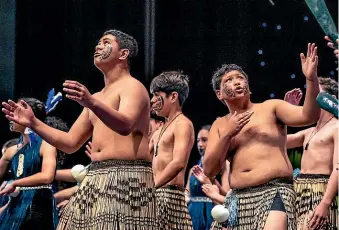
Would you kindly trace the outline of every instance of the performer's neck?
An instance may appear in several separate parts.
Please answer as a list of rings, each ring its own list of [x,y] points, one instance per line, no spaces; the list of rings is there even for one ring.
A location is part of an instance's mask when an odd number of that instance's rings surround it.
[[[322,109],[321,110],[321,111],[319,119],[317,123],[317,126],[322,126],[325,122],[329,122],[328,121],[332,116],[333,118],[333,114],[330,113]]]
[[[108,70],[109,71],[104,72],[104,77],[105,87],[106,87],[112,84],[123,77],[125,77],[130,76],[130,72],[128,68],[129,67],[116,65],[115,67]]]
[[[21,133],[23,142],[22,145],[24,145],[30,142],[29,136],[27,134],[23,133]]]
[[[178,116],[178,114],[182,113],[182,111],[180,107],[181,106],[176,106],[172,108],[169,113],[167,117],[167,120],[170,121],[176,116]]]
[[[252,108],[253,104],[250,100],[244,100],[240,101],[239,100],[235,101],[227,101],[226,104],[228,108],[230,113],[233,114],[236,110],[238,114],[249,110]]]

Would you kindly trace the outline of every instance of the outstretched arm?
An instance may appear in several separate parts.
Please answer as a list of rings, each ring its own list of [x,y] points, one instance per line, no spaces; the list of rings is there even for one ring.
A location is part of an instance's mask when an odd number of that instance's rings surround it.
[[[297,148],[298,147],[302,147],[304,142],[305,136],[308,131],[312,129],[313,128],[308,128],[310,129],[303,130],[298,132],[294,134],[288,134],[287,137],[286,146],[287,144],[287,149]]]
[[[177,176],[187,165],[190,153],[193,146],[194,129],[193,129],[192,125],[185,121],[179,121],[175,123],[174,134],[174,138],[173,159],[165,168],[155,180],[155,187],[157,188],[161,187],[169,182]]]
[[[92,130],[93,128],[90,122],[88,114],[88,109],[84,108],[82,112],[76,121],[73,125],[68,133],[62,131],[51,127],[47,125],[35,117],[33,112],[30,106],[23,100],[17,103],[10,100],[9,99],[8,103],[3,102],[2,104],[4,108],[2,110],[6,115],[6,119],[13,121],[22,125],[25,127],[29,127],[35,131],[44,140],[54,146],[58,149],[64,152],[68,153],[72,153],[79,149],[86,141],[92,134]]]

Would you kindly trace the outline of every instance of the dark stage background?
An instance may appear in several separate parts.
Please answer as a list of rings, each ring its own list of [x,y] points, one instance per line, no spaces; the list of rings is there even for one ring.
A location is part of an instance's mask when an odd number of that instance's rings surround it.
[[[298,87],[304,89],[305,80],[301,70],[299,52],[305,52],[308,41],[317,43],[319,52],[319,75],[337,77],[335,58],[331,49],[327,48],[323,32],[304,2],[300,0],[261,1],[247,0],[227,0],[200,1],[186,0],[155,1],[155,15],[154,74],[145,74],[145,51],[144,47],[145,37],[145,2],[134,0],[113,1],[109,0],[65,0],[55,1],[28,0],[16,2],[14,91],[10,92],[2,85],[2,100],[7,99],[12,93],[15,98],[26,96],[33,96],[45,101],[49,89],[54,88],[61,92],[63,80],[68,79],[77,80],[84,84],[94,93],[103,87],[103,77],[93,64],[93,54],[96,43],[105,30],[115,28],[131,34],[139,41],[140,54],[131,65],[132,74],[148,87],[152,78],[163,70],[180,69],[191,76],[191,92],[184,106],[184,112],[192,120],[197,132],[200,125],[211,124],[217,117],[227,113],[227,109],[216,99],[210,83],[213,71],[223,63],[235,63],[243,66],[249,76],[253,102],[259,102],[273,97],[282,98],[287,90]],[[71,125],[80,113],[82,107],[75,102],[64,99],[51,115],[60,116]],[[8,121],[1,115],[0,122],[2,132],[1,143],[17,135],[8,132]],[[82,150],[68,158],[68,164],[84,163],[88,160]],[[325,1],[336,24],[338,16],[338,1],[329,0]],[[197,161],[198,153],[195,146],[190,158],[189,167]],[[298,129],[289,129],[292,133]]]

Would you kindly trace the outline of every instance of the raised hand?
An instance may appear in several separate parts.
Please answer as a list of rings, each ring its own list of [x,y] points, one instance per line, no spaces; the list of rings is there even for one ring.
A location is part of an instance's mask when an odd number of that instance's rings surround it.
[[[63,84],[63,90],[66,94],[66,97],[77,102],[82,105],[82,106],[87,107],[91,106],[93,104],[94,98],[90,93],[86,87],[80,83],[76,81],[66,80]]]
[[[212,199],[216,199],[219,195],[219,188],[215,185],[209,184],[206,184],[202,185],[202,190],[206,195]]]
[[[325,40],[327,40],[328,41],[327,46],[333,49],[334,49],[334,53],[337,58],[339,57],[339,48],[338,50],[339,43],[339,39],[336,40],[337,44],[335,45],[333,41],[327,36],[325,36]]]
[[[225,129],[224,130],[223,128],[224,132],[222,131],[222,135],[226,133],[225,132],[226,131],[228,135],[229,135],[232,137],[236,136],[242,129],[250,120],[250,118],[253,114],[253,111],[249,111],[239,114],[235,111],[232,116],[231,116],[227,122]]]
[[[203,184],[212,184],[209,178],[203,173],[203,169],[198,165],[196,165],[192,167],[192,173],[198,180],[200,182]]]
[[[20,102],[16,103],[12,100],[8,100],[8,103],[4,102],[2,102],[2,106],[3,106],[2,110],[5,114],[7,119],[14,122],[26,127],[31,127],[32,124],[35,118],[35,116],[31,108],[24,100],[20,100]]]
[[[314,43],[312,44],[311,45],[309,42],[308,47],[306,58],[302,52],[300,55],[301,60],[302,68],[303,73],[308,80],[313,81],[316,77],[317,79],[317,69],[318,63],[317,48]]]
[[[91,159],[92,151],[92,142],[91,144],[90,140],[86,146],[86,148],[85,152],[87,156]]]
[[[303,94],[300,88],[296,88],[296,89],[291,90],[286,93],[284,99],[286,101],[293,105],[299,105],[300,102],[303,95]]]

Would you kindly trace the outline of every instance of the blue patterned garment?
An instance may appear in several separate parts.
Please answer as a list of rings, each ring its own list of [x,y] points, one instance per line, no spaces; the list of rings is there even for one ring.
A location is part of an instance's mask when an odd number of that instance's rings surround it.
[[[214,206],[214,205],[210,199],[206,196],[201,187],[202,185],[196,178],[193,174],[189,179],[188,184],[189,182],[190,196],[190,201],[188,205],[189,212],[191,216],[192,221],[194,230],[206,230],[210,229],[210,227],[213,221],[213,217],[211,215],[211,211]],[[202,166],[201,161],[200,159],[199,164],[199,166]]]
[[[55,229],[57,225],[58,217],[56,209],[55,201],[53,197],[52,192],[47,189],[32,189],[33,190],[21,190],[19,195],[16,197],[11,197],[9,204],[0,216],[0,230],[15,230],[22,229],[22,226],[27,219],[32,218],[34,212],[41,207],[39,207],[38,203],[43,203],[44,207],[51,207],[51,210],[44,210],[45,213],[49,213],[54,216],[51,216],[51,229]],[[40,150],[42,139],[38,136],[20,149],[14,156],[11,162],[11,171],[13,172],[15,180],[33,175],[41,172],[42,164],[42,159],[40,155]],[[22,174],[18,176],[17,172],[21,154],[21,161],[22,159],[22,154],[24,157]],[[47,197],[46,195],[46,191],[47,190]],[[51,195],[48,194],[49,191]],[[30,217],[28,217],[28,212]]]

